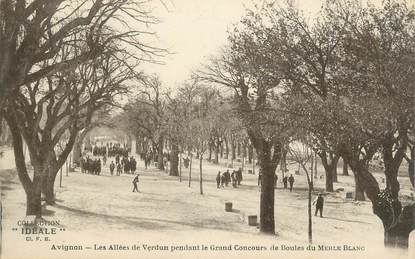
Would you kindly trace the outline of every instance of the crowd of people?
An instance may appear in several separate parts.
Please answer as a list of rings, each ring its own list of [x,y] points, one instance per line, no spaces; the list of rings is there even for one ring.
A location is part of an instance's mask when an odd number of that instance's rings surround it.
[[[114,165],[114,162],[112,160],[110,166],[110,172],[112,176],[113,174],[115,169],[117,170],[116,173],[116,175],[120,175],[121,173],[130,174],[134,174],[136,170],[137,166],[137,162],[132,155],[129,159],[128,156],[121,157],[117,155],[115,158],[116,163]]]
[[[117,143],[115,144],[110,143],[103,146],[95,146],[85,150],[90,150],[94,156],[102,156],[102,162],[100,158],[93,159],[88,156],[86,158],[82,157],[81,162],[81,169],[82,173],[94,174],[95,175],[100,175],[102,164],[100,163],[106,164],[107,157],[114,157],[109,166],[110,174],[114,176],[114,172],[118,176],[122,174],[135,174],[137,167],[137,162],[132,155],[129,157],[130,150]],[[217,189],[228,187],[231,183],[233,188],[237,188],[241,183],[243,179],[241,167],[237,170],[233,170],[231,174],[228,168],[223,174],[220,170],[216,176]],[[155,153],[150,150],[149,151],[140,153],[140,158],[144,161],[144,165],[146,169],[152,162],[157,160]],[[292,192],[295,180],[292,174],[290,176],[286,175],[282,178],[283,188],[288,189]],[[324,200],[322,194],[319,194],[313,204],[316,204],[315,216],[320,211],[320,218],[322,215]],[[138,175],[134,178],[133,183],[134,187],[133,192],[138,192],[137,186],[138,180]],[[258,175],[258,186],[262,185],[263,178],[261,172]],[[183,158],[184,164],[186,169],[189,165],[189,158]],[[274,187],[277,188],[278,177],[275,173],[274,182]],[[164,163],[169,160],[169,157],[165,155],[163,161]]]
[[[114,157],[118,155],[119,156],[124,156],[122,157],[128,156],[128,154],[131,150],[123,145],[122,147],[120,143],[113,143],[111,142],[104,145],[99,146],[95,145],[91,148],[92,147],[85,147],[85,151],[87,151],[91,152],[95,156],[103,156]]]
[[[96,175],[100,175],[101,171],[101,159],[92,159],[88,156],[85,158],[81,157],[81,164],[80,162],[81,171],[82,173],[86,173]]]
[[[155,156],[153,151],[151,150],[146,151],[148,152],[141,152],[140,155],[141,160],[145,161],[144,162],[145,168],[147,169],[150,165],[152,161],[155,161]]]
[[[292,192],[294,183],[295,181],[294,177],[292,174],[288,177],[287,175],[284,176],[282,180],[284,188],[285,189],[287,189],[289,183],[289,188],[290,192]],[[262,173],[259,173],[258,176],[258,186],[261,186],[262,184]],[[277,188],[278,177],[275,173],[274,178],[274,188]]]
[[[243,180],[241,167],[239,169],[235,171],[234,169],[232,173],[229,172],[229,169],[222,173],[219,171],[216,177],[217,188],[222,188],[226,187],[231,183],[234,188],[237,188],[237,186],[241,185],[242,180]]]
[[[80,165],[82,173],[94,174],[95,175],[100,175],[102,166],[103,165],[105,166],[107,161],[107,157],[115,157],[115,164],[113,159],[109,166],[111,175],[115,175],[113,174],[120,175],[123,173],[128,174],[134,174],[137,167],[137,163],[133,156],[129,157],[130,149],[118,143],[107,143],[106,145],[96,146],[98,145],[90,146],[86,146],[84,150],[86,152],[91,152],[94,157],[100,157],[95,159],[88,157],[82,157]]]

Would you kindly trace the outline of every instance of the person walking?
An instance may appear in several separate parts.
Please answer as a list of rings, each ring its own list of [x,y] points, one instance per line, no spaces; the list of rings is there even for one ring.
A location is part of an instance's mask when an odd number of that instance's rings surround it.
[[[120,175],[122,172],[122,167],[121,163],[117,163],[117,176],[121,176]]]
[[[101,171],[101,159],[99,159],[97,160],[97,164],[96,167],[97,165],[96,171],[97,169],[97,175],[100,175]]]
[[[320,216],[322,219],[323,215],[322,216],[323,212],[324,200],[322,193],[319,193],[317,198],[316,199],[315,201],[314,199],[313,206],[314,204],[316,205],[315,216],[317,216],[318,211],[320,212]]]
[[[217,188],[220,188],[221,178],[221,172],[219,171],[216,177]]]
[[[294,181],[295,181],[293,176],[292,173],[288,179],[288,181],[290,185],[290,192],[292,192]]]
[[[287,189],[288,183],[288,178],[289,177],[285,176],[284,175],[283,180],[284,189]]]
[[[110,171],[112,177],[115,167],[114,161],[111,161],[110,166]]]
[[[132,174],[135,174],[136,169],[136,165],[137,163],[135,159],[131,156],[130,159],[130,169]]]
[[[225,186],[227,187],[231,180],[231,176],[229,172],[229,171],[228,169],[225,173]]]
[[[133,180],[132,182],[134,187],[133,190],[134,193],[136,191],[139,192],[138,187],[139,177],[138,179],[139,174],[137,174]]]
[[[116,162],[116,164],[119,164],[120,162],[120,158],[118,154],[117,154],[115,158]]]
[[[224,188],[224,185],[226,181],[226,172],[224,172],[223,174],[222,172],[221,181],[221,187]]]
[[[241,185],[241,181],[243,180],[242,171],[242,169],[240,168],[236,171],[236,175],[237,185]]]
[[[233,188],[237,188],[237,172],[234,170],[231,175],[231,180]]]

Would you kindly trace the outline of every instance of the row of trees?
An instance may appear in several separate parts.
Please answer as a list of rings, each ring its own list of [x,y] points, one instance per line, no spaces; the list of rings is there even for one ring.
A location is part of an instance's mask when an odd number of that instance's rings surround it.
[[[415,205],[402,206],[399,195],[398,171],[405,158],[409,164],[409,177],[413,185],[414,172],[413,143],[415,105],[414,68],[415,48],[414,33],[415,20],[414,11],[403,1],[386,0],[379,6],[369,4],[364,6],[358,1],[326,1],[316,19],[308,18],[290,2],[284,5],[267,4],[250,11],[229,34],[228,43],[219,55],[211,59],[197,74],[200,81],[215,84],[225,91],[230,89],[234,107],[256,151],[263,178],[260,207],[261,221],[260,228],[262,232],[274,233],[274,191],[272,185],[275,169],[282,156],[285,143],[295,140],[305,143],[319,155],[326,172],[326,191],[333,191],[333,177],[340,157],[349,165],[355,177],[357,194],[363,199],[365,193],[372,203],[374,213],[382,220],[385,231],[385,244],[407,246],[408,235],[415,227],[412,219],[415,214]],[[385,170],[386,190],[382,192],[377,181],[369,169],[369,163],[377,152],[381,153]]]
[[[408,174],[410,181],[414,186],[414,106],[415,95],[413,63],[415,52],[414,30],[415,20],[414,11],[404,1],[386,0],[379,6],[369,4],[364,6],[358,1],[333,1],[327,0],[316,18],[308,18],[290,2],[283,5],[265,4],[247,12],[240,23],[229,32],[228,43],[219,54],[198,70],[190,80],[173,93],[163,90],[160,81],[151,77],[144,80],[144,85],[150,86],[127,109],[129,128],[138,129],[131,133],[149,139],[161,160],[164,143],[169,143],[172,151],[172,175],[177,175],[177,155],[183,151],[195,151],[200,159],[200,172],[202,172],[202,160],[206,152],[213,149],[216,155],[215,161],[224,142],[236,140],[241,143],[249,143],[256,152],[263,181],[260,204],[260,231],[267,233],[275,233],[273,180],[278,164],[283,164],[291,142],[300,140],[318,155],[325,170],[326,191],[332,192],[337,175],[337,163],[341,157],[354,174],[357,200],[364,200],[366,195],[373,205],[374,213],[382,220],[385,231],[385,244],[406,246],[409,233],[415,226],[410,220],[414,213],[414,205],[402,206],[399,195],[398,170],[405,159],[408,163]],[[369,166],[377,153],[381,154],[386,182],[386,190],[381,190]],[[312,178],[307,181],[312,185]]]
[[[230,159],[232,164],[238,155],[247,158],[247,162],[251,163],[253,159],[253,148],[250,144],[239,120],[235,115],[232,104],[229,103],[229,98],[225,98],[218,90],[202,83],[198,80],[194,79],[185,82],[173,92],[164,87],[156,75],[146,77],[141,83],[141,90],[133,100],[124,107],[124,112],[113,119],[120,122],[117,126],[136,138],[140,146],[140,152],[146,152],[151,148],[157,155],[159,169],[163,170],[163,152],[169,149],[172,161],[170,174],[178,176],[178,155],[187,152],[189,156],[192,150],[198,157],[203,156],[214,163],[219,164],[219,158]],[[204,142],[197,142],[203,132],[197,131],[193,132],[196,128],[205,129],[206,127],[211,128],[203,137]],[[207,119],[209,124],[204,124]]]
[[[89,128],[95,115],[116,105],[119,96],[128,92],[136,80],[141,78],[137,68],[143,61],[149,61],[163,51],[146,44],[147,26],[157,21],[146,9],[146,5],[140,1],[110,0],[83,1],[49,0],[17,1],[5,0],[0,3],[0,85],[1,89],[0,102],[0,120],[4,118],[10,128],[12,135],[16,168],[27,197],[27,215],[41,216],[41,194],[44,193],[47,204],[54,204],[54,183],[57,173],[64,163],[73,148],[79,133]],[[33,168],[33,175],[26,164],[23,149],[24,141],[28,147],[30,163]]]

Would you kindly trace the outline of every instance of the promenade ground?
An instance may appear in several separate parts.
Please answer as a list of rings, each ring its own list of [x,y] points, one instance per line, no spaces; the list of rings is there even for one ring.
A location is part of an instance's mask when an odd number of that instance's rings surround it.
[[[279,179],[275,193],[275,208],[276,236],[261,235],[256,227],[248,226],[247,215],[259,215],[259,205],[260,191],[257,185],[257,175],[244,173],[242,185],[238,188],[229,187],[217,189],[215,179],[218,170],[226,170],[225,163],[218,166],[204,161],[203,178],[204,195],[199,195],[199,176],[198,161],[194,160],[191,187],[187,187],[189,169],[182,169],[182,181],[152,167],[146,171],[143,167],[143,162],[138,159],[138,173],[140,174],[139,193],[132,193],[132,175],[110,176],[108,167],[104,166],[102,176],[83,174],[78,170],[70,173],[63,172],[61,188],[58,175],[55,186],[57,201],[56,205],[44,207],[44,218],[50,222],[59,221],[60,225],[56,234],[50,236],[50,241],[25,241],[26,235],[21,234],[17,222],[25,218],[25,195],[15,171],[11,151],[6,149],[0,164],[3,239],[2,246],[2,255],[6,258],[28,258],[36,254],[42,254],[47,258],[80,258],[81,254],[99,258],[114,256],[121,258],[162,258],[170,256],[193,258],[197,256],[201,258],[221,257],[274,258],[278,255],[290,258],[305,256],[309,258],[366,258],[370,256],[394,256],[388,258],[407,258],[412,255],[399,250],[386,250],[383,246],[383,228],[379,219],[373,215],[370,202],[357,202],[346,198],[345,191],[353,191],[353,176],[339,176],[339,182],[335,184],[335,189],[344,188],[344,190],[326,195],[324,218],[313,217],[313,243],[318,250],[318,245],[341,246],[342,251],[299,251],[307,248],[307,188],[305,174],[295,175],[295,183],[293,192],[283,189]],[[402,176],[402,193],[406,201],[410,201],[412,191],[407,177]],[[82,246],[83,251],[64,251],[51,249],[52,245],[59,246]],[[108,250],[111,244],[118,244],[128,246],[129,250],[125,251]],[[236,250],[254,246],[265,246],[266,250],[258,251]],[[324,179],[317,178],[316,183],[316,190],[324,190]],[[363,247],[364,251],[344,251],[344,246]],[[201,248],[203,244],[208,247],[206,251],[189,251],[189,246]],[[225,212],[225,202],[233,202],[233,212]],[[182,246],[178,248],[187,251],[171,251],[172,246]],[[152,251],[145,250],[145,245],[154,246]],[[100,246],[106,246],[106,250],[94,250]],[[289,172],[294,172],[296,165],[292,165]],[[170,251],[160,250],[166,245]],[[278,247],[279,251],[271,251],[272,247]],[[135,244],[141,250],[132,250]],[[233,247],[231,251],[225,250],[229,245]],[[381,173],[375,175],[381,181]],[[319,175],[324,171],[319,167]]]

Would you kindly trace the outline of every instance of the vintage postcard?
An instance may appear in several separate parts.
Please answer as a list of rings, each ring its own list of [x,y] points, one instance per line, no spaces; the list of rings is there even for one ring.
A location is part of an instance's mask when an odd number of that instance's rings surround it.
[[[415,2],[407,0],[80,0],[0,0],[0,259],[63,258],[307,258],[382,258],[415,259]]]

